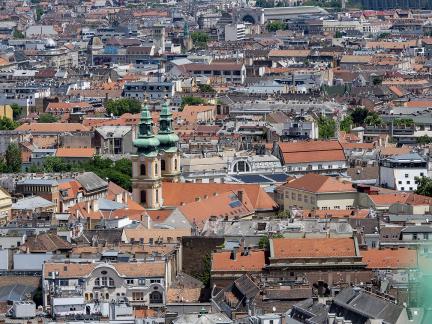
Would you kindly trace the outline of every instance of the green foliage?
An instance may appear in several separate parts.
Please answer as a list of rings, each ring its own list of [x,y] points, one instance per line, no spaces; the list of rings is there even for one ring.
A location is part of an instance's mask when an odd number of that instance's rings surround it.
[[[193,276],[202,282],[206,287],[210,287],[211,271],[211,255],[212,254],[208,253],[202,257],[202,270],[199,272],[194,273]]]
[[[18,29],[14,29],[12,36],[15,39],[24,39],[25,37],[25,35],[20,31]]]
[[[334,37],[337,38],[342,38],[343,35],[342,32],[338,31],[337,30]]]
[[[336,122],[332,119],[327,117],[321,116],[320,117],[318,121],[319,137],[320,138],[327,139],[331,138],[335,136],[336,124]]]
[[[290,218],[291,214],[290,214],[289,210],[282,210],[278,212],[276,216],[276,217],[281,219],[286,218]]]
[[[343,131],[348,132],[350,131],[353,124],[352,116],[348,115],[340,122],[340,129]]]
[[[0,118],[0,130],[12,130],[18,127],[18,123],[4,116],[5,117]]]
[[[21,155],[21,151],[17,143],[10,143],[6,151],[5,156],[6,171],[10,173],[15,173],[20,171],[21,169],[22,160]]]
[[[194,46],[199,47],[206,47],[207,43],[209,40],[209,36],[207,33],[198,31],[196,31],[191,33],[191,38]]]
[[[139,113],[141,109],[141,104],[138,100],[129,98],[121,98],[123,99],[109,100],[108,100],[105,106],[108,113],[116,116],[120,116],[125,113],[130,113],[132,114]]]
[[[202,92],[211,93],[215,93],[216,91],[211,85],[205,84],[199,84],[198,86],[200,91]]]
[[[41,18],[44,13],[44,10],[40,7],[38,6],[36,9],[36,21],[40,21]]]
[[[374,85],[381,85],[383,80],[382,79],[382,78],[378,76],[374,76],[372,79],[373,86]]]
[[[114,182],[121,187],[131,192],[132,185],[131,181],[132,171],[132,164],[130,160],[126,159],[121,159],[115,162],[107,158],[103,158],[99,156],[96,156],[88,162],[76,163],[70,163],[59,157],[50,156],[45,158],[42,167],[31,166],[28,172],[67,172],[74,171],[79,172],[86,171],[93,172],[103,179]]]
[[[262,236],[259,241],[258,245],[260,249],[263,249],[268,250],[269,248],[269,239],[267,235],[263,236]]]
[[[40,115],[39,115],[38,119],[38,123],[54,123],[58,121],[58,118],[55,116],[49,113],[44,113]]]
[[[377,36],[377,40],[387,39],[390,35],[390,33],[381,33]]]
[[[426,177],[416,177],[415,179],[417,182],[418,186],[416,192],[418,194],[427,196],[432,197],[432,178]]]
[[[72,167],[72,164],[65,162],[62,158],[54,156],[49,156],[44,159],[43,166],[43,170],[46,172],[66,172],[71,171]]]
[[[182,97],[181,105],[180,110],[181,110],[187,105],[198,105],[205,104],[208,102],[204,99],[199,97],[188,96],[184,96],[186,97]]]
[[[260,249],[264,249],[264,250],[268,251],[270,247],[270,241],[269,236],[265,235],[260,238],[258,245]],[[270,236],[272,237],[270,238],[283,238],[283,235],[281,234],[275,234]]]
[[[417,138],[417,143],[421,145],[429,144],[432,143],[432,137],[431,139],[428,135],[424,135],[422,136]]]
[[[384,123],[381,117],[375,112],[371,112],[365,119],[364,122],[366,125],[373,126],[378,126],[383,124]]]
[[[275,3],[275,1],[267,0],[257,0],[255,5],[257,6],[255,7],[268,8],[279,7],[283,7],[285,6],[284,2],[279,2]]]
[[[410,118],[398,118],[393,121],[393,125],[398,126],[405,126],[407,127],[412,126],[414,125],[414,121]]]
[[[14,103],[10,105],[12,106],[11,107],[13,111],[13,118],[16,119],[20,117],[22,113],[23,109],[23,107],[15,103]]]
[[[266,27],[269,32],[274,32],[279,30],[283,30],[286,29],[286,25],[283,22],[279,21],[272,21],[268,23]]]

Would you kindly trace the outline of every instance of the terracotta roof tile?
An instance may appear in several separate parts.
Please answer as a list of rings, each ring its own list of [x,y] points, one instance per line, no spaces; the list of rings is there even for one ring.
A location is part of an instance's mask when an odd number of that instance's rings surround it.
[[[264,251],[260,250],[252,250],[246,255],[242,255],[241,251],[237,251],[236,256],[236,260],[231,259],[232,252],[228,251],[214,252],[212,255],[212,271],[246,271],[244,272],[253,271],[261,271],[265,265],[265,255]]]
[[[292,258],[314,257],[318,258],[331,257],[351,257],[356,256],[356,251],[354,241],[352,238],[294,238],[280,238],[276,239],[271,239],[273,248],[271,257],[279,259]]]
[[[282,142],[278,143],[283,159],[285,164],[306,163],[313,162],[336,161],[345,161],[346,159],[341,144],[337,141],[302,141],[298,142]]]
[[[21,131],[30,131],[33,133],[39,133],[37,132],[46,133],[50,133],[73,132],[87,132],[91,130],[79,123],[33,123],[31,124],[23,124],[19,126],[16,130]]]
[[[403,248],[394,250],[392,249],[384,249],[380,250],[376,249],[372,249],[360,252],[363,257],[363,262],[367,264],[367,268],[372,269],[396,269],[415,268],[417,265],[417,253],[415,250],[411,250]]]
[[[58,148],[56,152],[56,156],[58,157],[67,158],[72,158],[76,157],[77,158],[81,158],[86,157],[84,158],[89,158],[93,157],[96,153],[95,149],[93,148]]]
[[[183,203],[188,203],[193,202],[199,197],[202,201],[206,196],[208,197],[225,192],[230,191],[236,192],[240,190],[244,190],[252,204],[252,207],[256,210],[273,210],[277,205],[275,201],[263,190],[260,185],[252,184],[239,184],[217,183],[183,183],[163,182],[162,184],[164,204],[167,206],[179,206]]]
[[[96,263],[45,263],[43,270],[44,276],[48,277],[49,272],[58,272],[58,278],[73,278],[88,277],[95,268],[99,266],[112,266],[118,272],[120,276],[128,277],[149,276],[149,277],[164,276],[165,270],[165,262],[153,262],[149,263],[139,262],[124,263],[120,262],[118,263],[109,264],[103,263],[100,264]]]
[[[313,173],[310,173],[282,185],[283,186],[290,189],[295,189],[302,190],[310,192],[322,193],[327,192],[355,192],[356,190],[352,187],[352,183],[348,182],[341,182],[329,176],[325,176]]]

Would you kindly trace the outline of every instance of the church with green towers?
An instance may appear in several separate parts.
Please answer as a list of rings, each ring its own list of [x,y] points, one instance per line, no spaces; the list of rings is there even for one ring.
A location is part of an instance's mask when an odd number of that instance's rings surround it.
[[[180,154],[178,148],[179,137],[174,133],[172,112],[166,100],[165,100],[160,114],[159,123],[159,129],[156,135],[153,130],[154,126],[151,114],[148,108],[147,101],[143,103],[140,115],[140,119],[137,136],[133,143],[137,150],[136,155],[132,156],[132,195],[134,200],[138,202],[147,209],[159,209],[163,207],[162,192],[162,181],[178,182],[180,177]]]

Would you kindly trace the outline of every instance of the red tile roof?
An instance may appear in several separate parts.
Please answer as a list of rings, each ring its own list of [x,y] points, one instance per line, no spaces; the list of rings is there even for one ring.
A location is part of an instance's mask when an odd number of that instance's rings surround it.
[[[396,269],[415,268],[417,265],[417,253],[415,250],[411,250],[403,248],[394,250],[392,249],[384,249],[380,250],[376,249],[372,249],[365,251],[361,251],[361,255],[363,256],[363,262],[367,264],[367,268],[372,269]]]
[[[222,193],[213,196],[209,196],[199,201],[187,203],[186,205],[178,207],[179,211],[188,219],[191,224],[196,224],[199,229],[202,229],[207,221],[214,217],[223,219],[226,218],[228,219],[241,218],[248,216],[254,213],[254,209],[251,202],[247,196],[246,192],[243,192],[242,202],[233,206],[232,203],[240,200],[237,192],[230,191]]]
[[[291,258],[309,258],[314,257],[314,258],[337,257],[353,257],[357,255],[353,238],[279,238],[277,239],[272,239],[272,258],[282,259]]]
[[[260,185],[254,184],[204,183],[184,183],[162,182],[163,198],[165,206],[179,206],[183,203],[188,203],[196,201],[199,197],[202,201],[207,197],[212,197],[215,193],[218,194],[230,191],[236,192],[240,190],[244,190],[252,205],[255,210],[272,210],[277,207],[276,203],[263,189]]]
[[[310,192],[318,193],[339,192],[355,192],[356,190],[352,187],[352,183],[348,182],[341,182],[331,177],[312,173],[304,175],[300,178],[291,181],[286,183],[282,186],[289,189],[295,189],[302,190]]]
[[[262,270],[265,265],[265,255],[264,251],[260,250],[252,250],[246,255],[242,255],[241,251],[237,251],[236,256],[236,260],[231,259],[232,252],[228,251],[214,252],[212,255],[212,271],[246,271],[244,272],[253,271],[258,271]]]
[[[314,162],[337,161],[345,161],[346,159],[341,144],[337,141],[301,141],[299,142],[282,142],[278,143],[285,164],[305,163]]]
[[[16,128],[16,130],[21,131],[30,131],[33,133],[39,133],[37,132],[46,133],[51,133],[74,132],[87,132],[91,130],[79,123],[33,123],[31,124],[23,124]]]
[[[67,158],[75,158],[73,157],[80,158],[90,158],[94,156],[96,152],[94,148],[58,148],[56,152],[56,156],[58,157]]]

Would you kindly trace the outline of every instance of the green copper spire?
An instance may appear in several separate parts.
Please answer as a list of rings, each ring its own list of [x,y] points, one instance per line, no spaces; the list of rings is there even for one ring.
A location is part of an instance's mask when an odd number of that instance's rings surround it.
[[[177,144],[180,138],[174,133],[172,125],[173,120],[172,113],[166,99],[165,101],[160,114],[160,119],[159,124],[160,122],[159,131],[157,137],[160,143],[160,147],[162,151],[169,152],[173,152],[177,151]]]
[[[188,22],[186,20],[184,24],[183,31],[184,37],[185,39],[189,37],[190,34]]]
[[[138,154],[142,154],[148,156],[155,156],[158,152],[158,148],[160,144],[159,140],[154,136],[153,131],[153,124],[151,114],[148,108],[146,99],[143,104],[141,109],[140,120],[137,138],[133,142],[134,146],[137,148]]]

